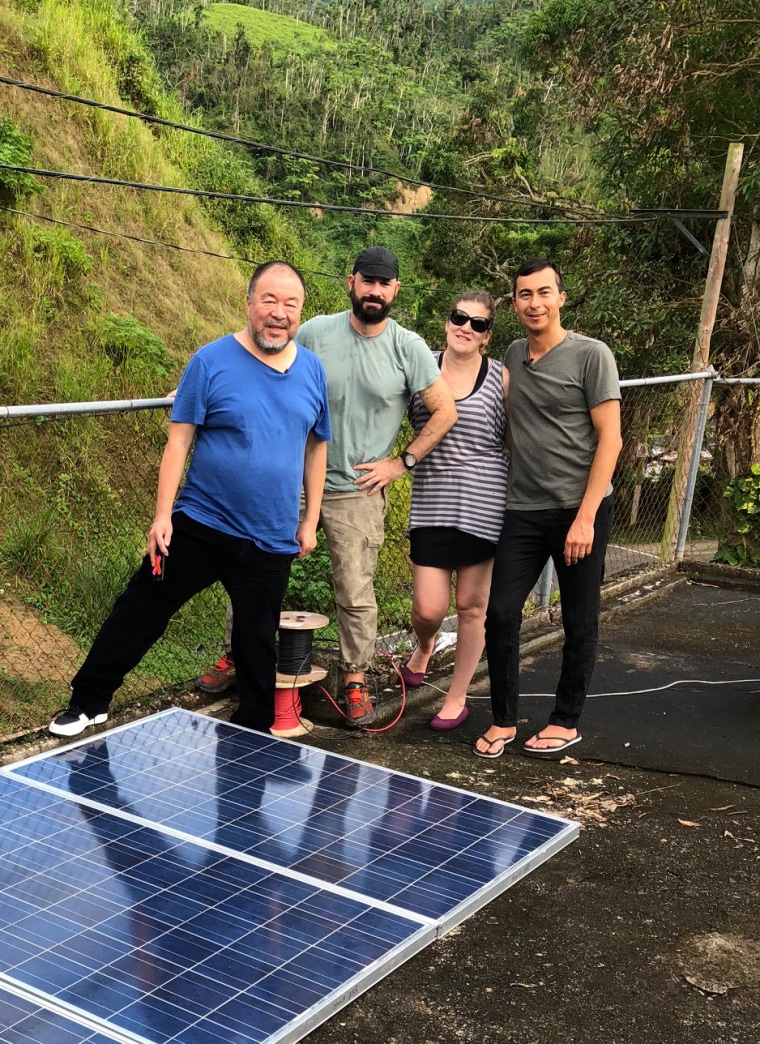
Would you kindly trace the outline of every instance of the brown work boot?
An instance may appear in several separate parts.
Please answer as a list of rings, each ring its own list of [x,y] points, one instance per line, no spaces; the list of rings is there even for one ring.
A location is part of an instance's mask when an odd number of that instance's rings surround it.
[[[364,727],[372,723],[375,719],[375,713],[367,686],[358,682],[350,682],[345,686],[343,693],[346,703],[346,724],[351,727]]]
[[[196,679],[196,684],[202,691],[212,694],[222,693],[235,684],[235,665],[231,656],[225,656],[220,659],[211,671]]]

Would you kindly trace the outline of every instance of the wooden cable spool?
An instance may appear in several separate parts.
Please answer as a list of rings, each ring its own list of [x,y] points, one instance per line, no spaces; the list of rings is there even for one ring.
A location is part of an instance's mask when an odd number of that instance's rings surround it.
[[[313,647],[312,631],[327,626],[329,619],[324,615],[302,611],[284,611],[280,615],[278,657],[275,694],[275,721],[270,731],[275,736],[287,738],[308,734],[313,726],[303,718],[298,688],[321,681],[328,675],[325,668],[311,664],[311,655]]]

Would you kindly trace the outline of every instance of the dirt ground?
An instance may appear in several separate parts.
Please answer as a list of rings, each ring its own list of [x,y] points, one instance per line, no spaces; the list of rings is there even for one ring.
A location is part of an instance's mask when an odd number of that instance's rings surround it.
[[[565,764],[527,758],[509,748],[502,759],[487,763],[471,755],[470,742],[489,722],[485,674],[472,686],[471,718],[456,732],[436,736],[426,725],[437,706],[437,693],[423,689],[396,728],[376,736],[357,736],[340,729],[317,729],[308,742],[389,767],[578,820],[581,837],[309,1035],[310,1044],[746,1044],[760,1043],[760,788],[745,783],[760,778],[748,763],[748,751],[760,752],[760,593],[722,590],[705,577],[700,584],[679,583],[623,612],[614,611],[602,618],[599,684],[602,688],[633,689],[667,683],[673,677],[712,678],[716,684],[620,701],[590,700],[583,719],[585,738]],[[559,651],[549,648],[525,658],[525,683],[544,692],[554,679]],[[525,699],[521,736],[543,723],[548,703]],[[646,653],[647,672],[630,667],[631,649]],[[713,761],[705,753],[711,739],[725,747]],[[756,686],[735,687],[730,680],[758,675]]]
[[[580,838],[441,940],[429,947],[309,1036],[310,1044],[445,1044],[507,1042],[518,1044],[668,1044],[684,1041],[690,1044],[756,1044],[760,1039],[760,795],[755,788],[707,779],[622,768],[598,763],[558,764],[509,755],[492,764],[476,762],[465,743],[424,739],[424,708],[417,708],[414,722],[386,737],[323,736],[311,740],[331,750],[578,820],[582,825]]]

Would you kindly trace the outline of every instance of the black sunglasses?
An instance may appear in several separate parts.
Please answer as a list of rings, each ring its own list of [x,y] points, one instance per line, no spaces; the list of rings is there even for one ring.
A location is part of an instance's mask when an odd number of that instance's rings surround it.
[[[483,334],[490,330],[493,322],[490,318],[475,316],[471,316],[466,312],[460,309],[453,309],[448,316],[449,320],[455,327],[464,327],[468,321],[474,333]]]

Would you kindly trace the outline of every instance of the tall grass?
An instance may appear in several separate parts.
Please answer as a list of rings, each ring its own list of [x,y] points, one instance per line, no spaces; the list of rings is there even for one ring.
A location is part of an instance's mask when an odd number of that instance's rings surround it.
[[[0,336],[0,380],[1,398],[10,403],[20,402],[23,396],[31,392],[32,396],[41,383],[41,368],[36,353],[36,346],[41,328],[32,320],[20,315],[14,315],[13,311],[4,313],[0,312],[0,320],[5,330]]]

